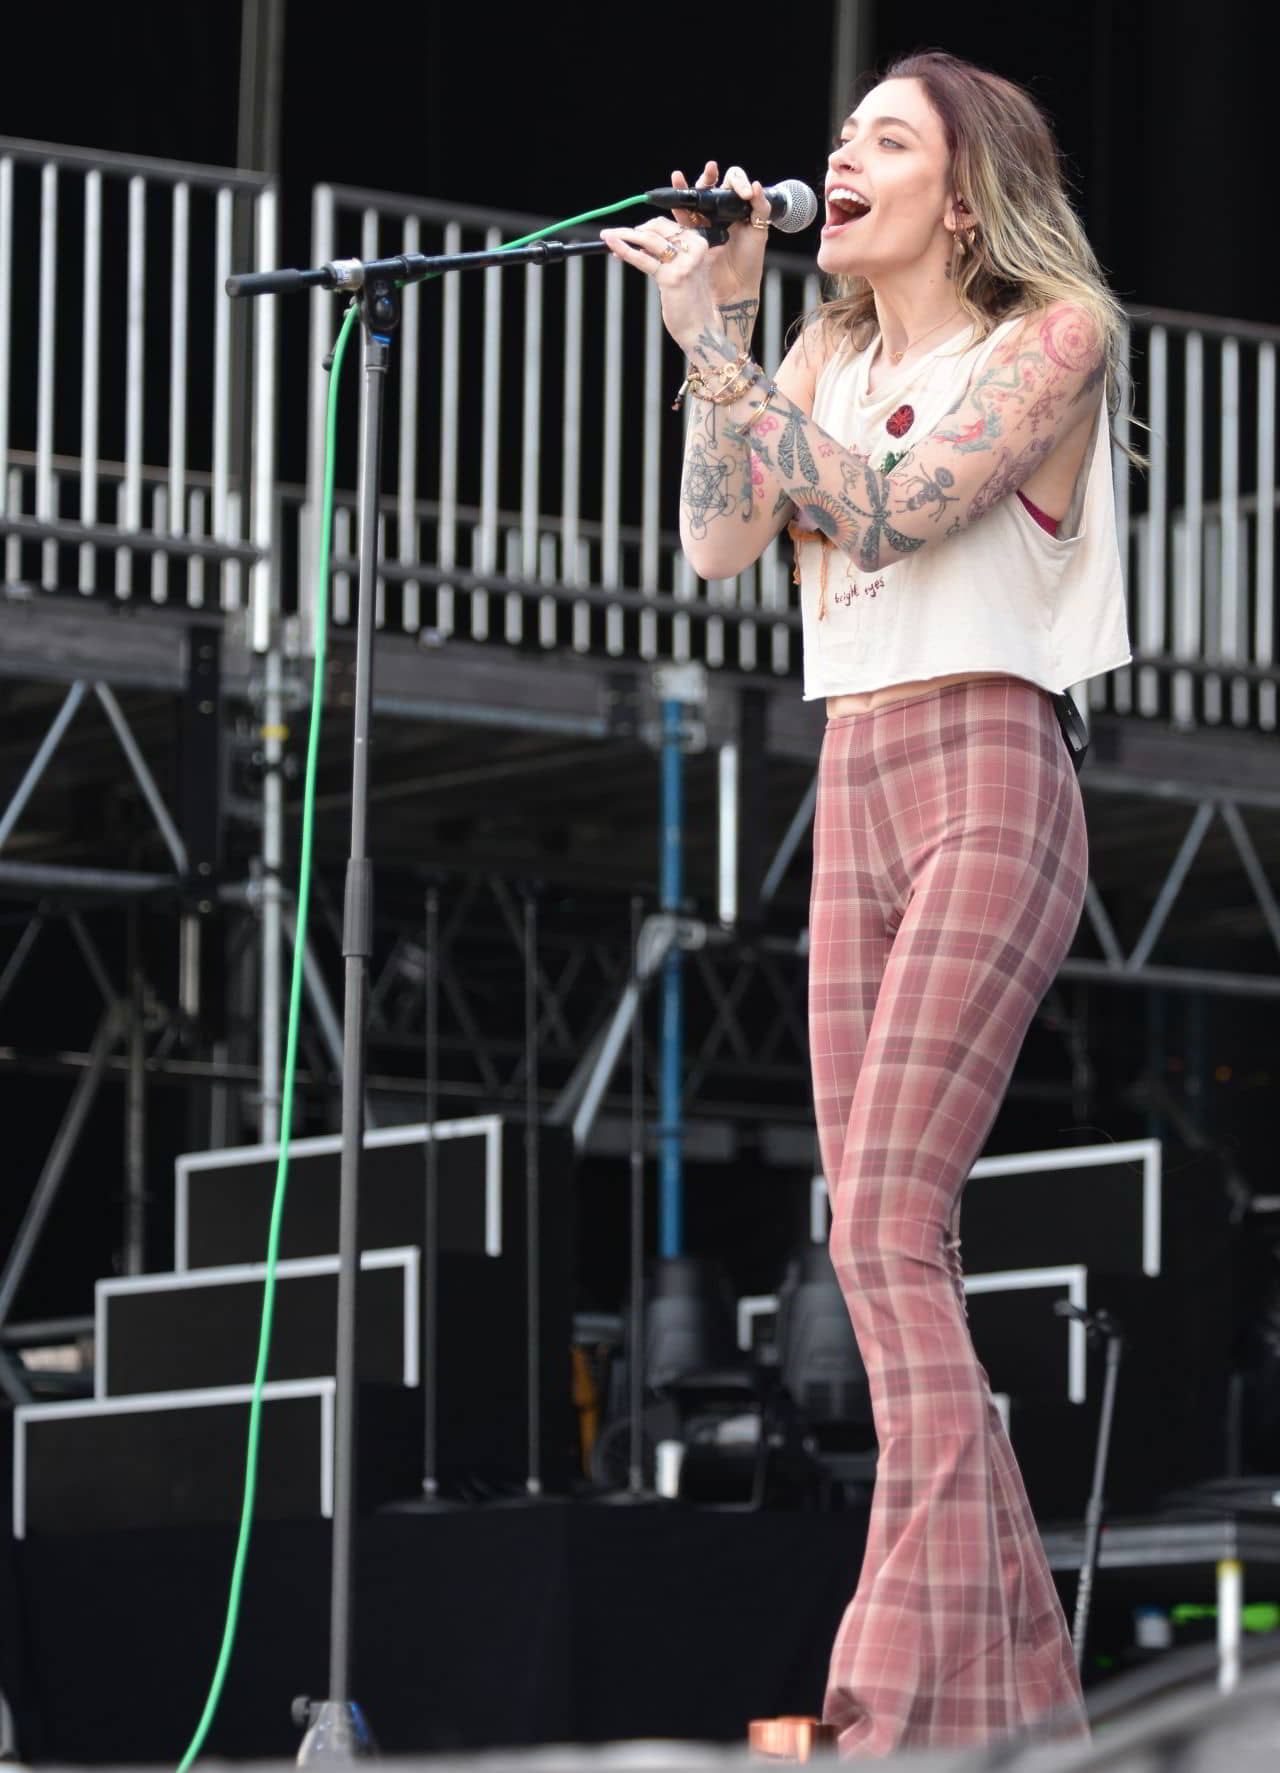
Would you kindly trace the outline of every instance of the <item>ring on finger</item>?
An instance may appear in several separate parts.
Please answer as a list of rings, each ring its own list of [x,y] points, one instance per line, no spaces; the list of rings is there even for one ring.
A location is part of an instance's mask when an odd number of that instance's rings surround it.
[[[755,215],[750,216],[750,225],[754,228],[768,230],[772,225],[770,219]]]
[[[670,242],[667,243],[659,261],[663,263],[669,262],[675,258],[677,253],[677,248]]]

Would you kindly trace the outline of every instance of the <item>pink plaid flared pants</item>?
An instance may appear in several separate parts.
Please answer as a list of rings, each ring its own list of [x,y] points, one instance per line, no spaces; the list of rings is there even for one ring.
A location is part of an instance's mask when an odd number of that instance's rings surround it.
[[[898,1749],[974,1745],[1038,1725],[1063,1738],[1089,1733],[1069,1636],[1016,1461],[968,1332],[958,1237],[960,1195],[998,1109],[1030,1020],[1067,951],[1080,915],[1087,877],[1087,847],[1079,789],[1048,696],[1018,679],[994,678],[946,687],[828,723],[819,770],[810,928],[810,1033],[816,1116],[833,1217],[831,1251],[869,1378],[879,1452],[864,1564],[833,1649],[824,1711],[847,1758],[884,1756]]]

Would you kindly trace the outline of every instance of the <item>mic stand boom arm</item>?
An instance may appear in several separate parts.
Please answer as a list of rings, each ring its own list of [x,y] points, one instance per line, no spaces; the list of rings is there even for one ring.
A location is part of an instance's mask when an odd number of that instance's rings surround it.
[[[333,290],[358,291],[377,281],[405,284],[452,271],[525,263],[551,264],[608,250],[602,240],[563,241],[543,240],[525,246],[443,255],[410,254],[366,261],[358,259],[335,260],[318,267],[232,274],[225,282],[226,294],[235,297],[293,293],[315,287]]]

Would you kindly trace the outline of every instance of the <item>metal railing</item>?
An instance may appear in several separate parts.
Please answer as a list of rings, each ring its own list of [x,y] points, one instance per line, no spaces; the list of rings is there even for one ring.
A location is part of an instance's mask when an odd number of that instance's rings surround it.
[[[378,587],[378,620],[389,628],[651,660],[700,658],[710,665],[788,673],[799,662],[788,556],[775,544],[749,573],[703,587],[683,557],[671,527],[679,484],[679,435],[668,408],[683,373],[679,355],[662,330],[656,290],[604,257],[567,261],[561,269],[455,275],[404,290],[383,485],[396,487],[384,504],[384,576]],[[535,219],[324,185],[314,192],[312,254],[318,264],[337,256],[474,250],[537,227]],[[788,321],[819,300],[818,276],[807,261],[777,257],[767,272],[762,304],[763,351],[776,361]],[[322,363],[338,319],[332,295],[312,292],[310,452],[303,537],[310,535],[321,484],[326,377]],[[334,616],[340,624],[349,610],[350,500],[341,500],[337,518]],[[315,549],[305,540],[299,552],[304,578]]]
[[[0,137],[0,517],[6,583],[99,596],[250,610],[253,635],[265,647],[271,620],[275,408],[274,312],[262,303],[252,321],[253,395],[247,419],[249,351],[221,289],[231,266],[237,202],[258,263],[275,264],[276,193],[257,175]]]
[[[253,210],[252,261],[275,263],[276,197],[254,176],[0,139],[0,531],[6,582],[250,612],[255,646],[266,647],[277,614],[296,619],[300,649],[308,651],[328,380],[323,361],[341,315],[332,295],[311,292],[309,338],[294,319],[287,348],[309,351],[305,489],[274,483],[277,383],[274,300],[241,307],[223,298],[237,202]],[[541,268],[455,275],[404,290],[388,403],[377,620],[385,631],[513,646],[790,676],[799,668],[799,619],[785,543],[735,579],[702,584],[682,556],[674,530],[681,435],[667,408],[682,366],[661,325],[655,288],[606,257]],[[1134,421],[1120,431],[1150,458],[1142,474],[1114,451],[1117,510],[1137,665],[1090,685],[1090,705],[1179,723],[1276,728],[1275,462],[1277,329],[1153,310],[1131,316]],[[535,218],[327,185],[313,191],[311,259],[489,247],[538,225]],[[776,364],[791,321],[817,304],[820,284],[809,260],[771,253],[757,348]],[[334,539],[333,622],[349,624],[354,604],[354,494],[338,492]],[[339,485],[355,485],[355,377],[340,438]],[[252,413],[234,343],[235,325],[254,328]]]
[[[1131,476],[1117,453],[1117,495],[1135,655],[1152,662],[1097,685],[1096,704],[1149,716],[1163,714],[1182,725],[1219,724],[1275,730],[1277,685],[1275,553],[1276,351],[1280,328],[1150,309],[1134,318],[1130,350],[1139,425],[1128,433],[1150,462],[1145,475]]]

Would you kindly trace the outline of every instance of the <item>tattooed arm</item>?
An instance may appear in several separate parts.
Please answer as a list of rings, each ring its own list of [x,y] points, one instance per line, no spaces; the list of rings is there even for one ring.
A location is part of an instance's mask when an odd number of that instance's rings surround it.
[[[1094,417],[1104,375],[1103,347],[1086,315],[1064,302],[1027,316],[994,355],[959,405],[897,463],[888,466],[840,445],[817,426],[780,373],[765,412],[767,383],[762,377],[737,401],[713,409],[721,435],[729,432],[751,451],[754,505],[794,507],[799,522],[820,532],[870,572],[968,527],[1025,482],[1061,442]],[[698,338],[697,354],[710,364],[732,360],[735,351],[710,327]]]
[[[680,531],[683,550],[700,576],[710,579],[733,576],[755,560],[795,513],[790,495],[767,484],[765,466],[731,418],[737,409],[694,397],[689,400],[690,416],[686,432],[680,510]],[[824,347],[820,326],[812,325],[793,343],[776,375],[775,384],[803,415],[810,411]],[[739,350],[749,349],[759,301],[751,299],[718,308],[726,344],[725,361],[732,361]]]

